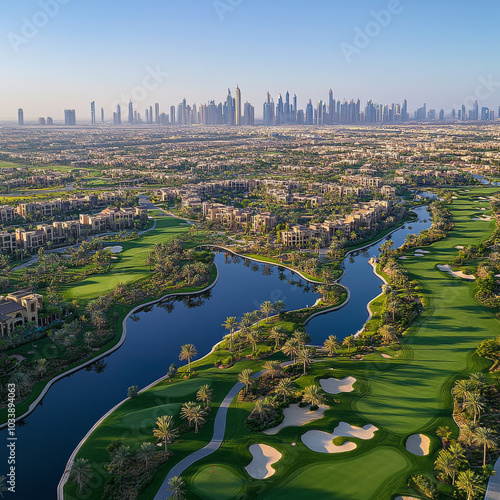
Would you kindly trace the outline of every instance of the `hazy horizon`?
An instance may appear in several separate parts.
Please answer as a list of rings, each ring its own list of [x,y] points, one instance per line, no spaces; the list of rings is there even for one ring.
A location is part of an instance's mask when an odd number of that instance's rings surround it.
[[[101,105],[109,122],[117,102],[123,104],[136,94],[135,107],[143,116],[145,108],[158,101],[164,113],[185,98],[189,104],[203,104],[213,99],[218,103],[225,99],[228,86],[233,92],[239,83],[244,103],[247,99],[255,108],[256,119],[260,119],[267,90],[277,100],[279,93],[297,94],[299,107],[303,109],[308,101],[328,100],[328,89],[333,88],[336,99],[361,99],[362,108],[369,99],[381,104],[400,103],[407,98],[410,113],[425,103],[428,109],[448,111],[465,103],[468,108],[472,97],[497,112],[500,101],[500,75],[493,66],[499,43],[494,37],[500,6],[496,2],[485,0],[479,8],[461,0],[452,4],[409,0],[358,1],[354,4],[319,0],[307,2],[277,0],[270,4],[260,0],[193,0],[186,2],[151,0],[139,5],[131,0],[103,4],[94,0],[28,0],[21,2],[10,0],[2,5],[0,50],[6,77],[0,83],[3,102],[0,111],[0,121],[17,121],[17,108],[23,108],[26,122],[42,116],[62,121],[64,109],[75,109],[78,122],[90,121],[90,102],[95,101],[99,121]]]

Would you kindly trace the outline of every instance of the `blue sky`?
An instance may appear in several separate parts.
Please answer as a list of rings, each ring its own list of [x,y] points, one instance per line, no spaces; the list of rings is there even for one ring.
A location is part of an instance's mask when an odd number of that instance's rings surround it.
[[[0,119],[15,119],[18,107],[23,107],[28,120],[49,115],[61,120],[65,108],[76,108],[78,120],[89,119],[89,101],[95,100],[98,109],[103,106],[108,119],[115,105],[132,94],[138,96],[137,109],[143,113],[146,106],[159,101],[163,112],[183,98],[199,104],[214,98],[217,102],[224,99],[228,87],[240,86],[244,100],[252,102],[259,117],[267,90],[276,98],[280,92],[296,93],[302,108],[310,97],[315,102],[327,99],[329,87],[333,88],[336,98],[360,98],[363,105],[368,98],[381,103],[400,102],[406,97],[412,110],[426,102],[429,107],[451,109],[474,96],[481,79],[492,82],[487,91],[479,90],[480,104],[497,109],[500,104],[500,70],[498,66],[500,5],[497,0],[485,0],[475,3],[463,0],[359,0],[349,1],[327,0],[145,0],[3,0],[0,7],[0,59],[2,69]],[[394,12],[384,26],[374,18],[373,12],[387,11],[390,7]],[[43,2],[57,6],[55,15],[43,15]],[[162,74],[146,81],[147,90],[141,89],[144,79],[155,68]],[[355,34],[367,31],[372,34],[360,41],[366,46],[356,45]],[[26,21],[35,22],[35,34],[26,32]],[[355,49],[349,62],[344,55],[347,45]]]

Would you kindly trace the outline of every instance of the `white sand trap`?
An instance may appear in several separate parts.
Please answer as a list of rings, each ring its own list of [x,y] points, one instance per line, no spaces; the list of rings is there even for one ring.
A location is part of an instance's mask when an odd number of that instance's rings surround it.
[[[458,245],[454,247],[456,248],[454,249],[463,250],[465,247],[463,245]]]
[[[493,219],[491,216],[487,216],[485,215],[479,218],[475,217],[476,218],[472,218],[472,220],[477,221],[482,221],[489,222],[493,220]]]
[[[118,245],[111,247],[109,247],[110,252],[113,254],[118,254],[122,252],[123,251],[123,247]]]
[[[394,500],[420,500],[414,497],[403,496],[399,496]]]
[[[459,198],[455,196],[452,196],[452,200],[453,199],[455,200]]]
[[[337,394],[347,392],[351,392],[354,390],[353,386],[356,381],[356,379],[352,377],[346,377],[343,379],[330,378],[328,379],[322,379],[319,381],[322,389],[326,392],[330,394]]]
[[[255,479],[265,479],[270,477],[275,474],[275,470],[271,466],[282,458],[282,454],[272,447],[264,444],[254,444],[249,447],[249,450],[253,457],[252,462],[244,468],[250,476]]]
[[[474,280],[476,279],[474,275],[467,275],[460,271],[455,272],[452,269],[449,265],[437,265],[437,268],[442,271],[450,274],[456,277],[457,277],[469,280]]]
[[[428,254],[431,252],[429,251],[420,249],[416,249],[415,252],[426,254]]]
[[[417,456],[425,456],[429,454],[430,448],[430,438],[422,434],[414,434],[409,437],[406,442],[406,447],[407,451]]]
[[[263,433],[270,435],[276,435],[282,428],[294,426],[302,426],[308,423],[322,418],[324,413],[328,406],[324,405],[319,406],[318,410],[314,411],[310,411],[310,405],[300,408],[298,403],[288,406],[290,407],[284,409],[284,421],[276,427],[264,430]]]
[[[321,453],[340,453],[354,450],[358,446],[352,442],[347,442],[339,446],[333,444],[333,440],[338,437],[343,437],[347,438],[351,437],[366,440],[372,439],[378,428],[370,424],[366,425],[362,428],[353,426],[344,422],[340,422],[334,432],[330,434],[323,431],[312,430],[304,434],[301,439],[306,446],[313,451]]]
[[[386,359],[393,359],[392,356],[391,356],[387,354],[384,353],[380,355],[382,356],[382,357]]]
[[[398,258],[401,260],[406,260],[409,258],[407,256],[403,256]]]

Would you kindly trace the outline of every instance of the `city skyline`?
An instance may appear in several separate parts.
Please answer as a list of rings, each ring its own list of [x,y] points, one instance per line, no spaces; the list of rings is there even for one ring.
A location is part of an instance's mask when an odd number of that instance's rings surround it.
[[[316,103],[309,98],[304,108],[299,107],[297,95],[289,92],[279,93],[276,99],[268,91],[262,107],[262,115],[255,114],[255,105],[245,100],[238,84],[232,96],[232,89],[228,88],[226,99],[218,104],[215,99],[205,103],[188,103],[185,98],[178,104],[163,104],[156,102],[152,104],[138,103],[130,99],[128,103],[117,103],[114,109],[109,110],[110,119],[105,120],[105,109],[101,106],[100,123],[112,123],[117,126],[124,124],[190,125],[194,124],[239,126],[260,124],[269,126],[290,125],[314,125],[370,123],[397,123],[413,121],[455,120],[464,121],[493,121],[500,118],[500,107],[480,106],[478,99],[453,109],[431,108],[425,103],[412,109],[405,98],[402,102],[380,103],[370,99],[363,105],[359,98],[339,99],[331,88],[328,93],[328,99],[319,99]],[[45,123],[45,118],[25,119],[25,109],[21,107],[17,111],[17,125],[41,124],[54,124],[50,116]],[[93,126],[98,125],[96,101],[91,101],[88,118],[84,113],[79,119],[79,125],[89,124]],[[76,111],[65,109],[63,121],[65,125],[76,125]],[[127,119],[122,121],[122,109],[128,109]],[[55,119],[56,125],[61,120]]]
[[[238,2],[193,0],[188,3],[168,3],[151,0],[146,7],[127,0],[117,5],[104,5],[93,0],[83,3],[58,0],[29,0],[3,5],[0,27],[5,35],[0,41],[0,50],[7,78],[0,83],[5,100],[0,108],[0,120],[14,120],[18,107],[24,107],[28,121],[54,113],[55,109],[74,108],[79,116],[87,115],[89,96],[109,113],[117,101],[141,87],[145,88],[148,102],[205,102],[218,95],[217,101],[224,99],[220,91],[233,81],[246,89],[245,100],[257,104],[268,89],[274,97],[292,83],[299,99],[309,96],[313,103],[324,98],[323,87],[334,86],[338,97],[358,96],[362,102],[372,99],[378,102],[427,102],[429,108],[456,109],[473,96],[482,106],[497,107],[500,77],[491,63],[496,57],[498,42],[494,37],[498,4],[488,0],[478,9],[463,1],[454,2],[453,7],[428,1],[390,0],[335,4],[322,0],[308,3],[278,0],[270,4],[262,1]],[[298,104],[305,108],[307,99]]]

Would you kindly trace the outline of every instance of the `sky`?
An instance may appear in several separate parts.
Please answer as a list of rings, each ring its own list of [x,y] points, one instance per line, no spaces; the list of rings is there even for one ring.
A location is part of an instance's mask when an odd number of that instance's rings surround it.
[[[131,97],[139,112],[159,101],[162,113],[186,97],[188,104],[224,101],[228,90],[240,86],[243,101],[252,102],[260,118],[267,90],[277,100],[279,93],[297,94],[299,107],[303,108],[308,101],[327,100],[330,87],[337,99],[360,99],[363,107],[368,99],[383,104],[408,100],[410,112],[427,102],[427,108],[451,110],[464,104],[469,108],[474,100],[497,111],[500,104],[499,34],[500,4],[497,0],[342,0],[2,0],[0,7],[0,120],[16,120],[18,107],[24,108],[25,120],[35,120],[40,116],[51,116],[57,121],[63,119],[64,108],[76,109],[77,121],[90,120],[90,102],[95,100],[98,111],[102,105],[109,120],[118,102],[124,107]]]

